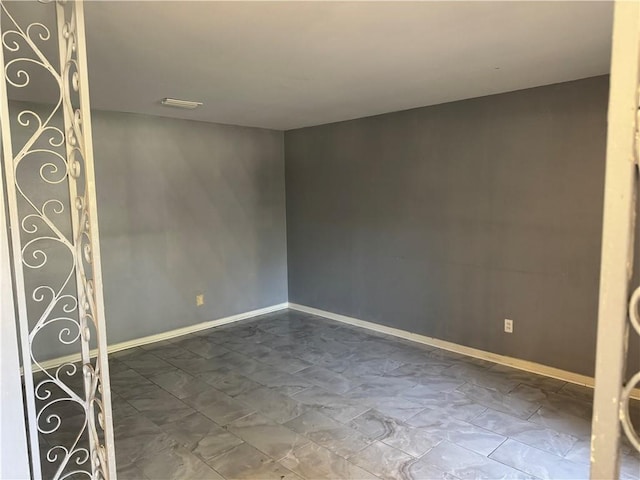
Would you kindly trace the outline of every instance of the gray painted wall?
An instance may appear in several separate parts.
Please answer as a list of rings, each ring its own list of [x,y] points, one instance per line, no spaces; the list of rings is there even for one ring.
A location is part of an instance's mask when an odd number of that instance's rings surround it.
[[[595,348],[605,153],[608,80],[606,76],[286,132],[285,137],[289,287],[289,301],[587,375],[593,374]],[[514,334],[503,334],[503,319],[514,319]]]
[[[109,343],[115,343],[269,306],[287,301],[287,285],[283,132],[127,114],[98,112],[93,117],[94,143],[105,297]],[[204,292],[206,305],[196,308],[195,295]]]
[[[286,232],[283,132],[121,113],[95,111],[92,119],[108,344],[112,344],[282,303],[287,301]],[[39,284],[58,285],[69,264],[64,248],[48,247],[50,261],[45,269],[29,272],[27,282],[31,289]],[[32,181],[37,172],[28,170],[40,165],[34,157],[19,174],[26,191],[40,203],[67,190],[65,186],[48,186]],[[43,330],[34,346],[41,360],[78,352],[78,346],[64,347],[56,338],[61,326]],[[30,318],[37,318],[45,306],[30,301]],[[68,230],[68,213],[64,212],[56,220]],[[195,298],[201,292],[205,297],[205,305],[197,308]],[[27,107],[40,111],[42,106],[14,103],[12,108]],[[25,130],[13,125],[22,136]]]

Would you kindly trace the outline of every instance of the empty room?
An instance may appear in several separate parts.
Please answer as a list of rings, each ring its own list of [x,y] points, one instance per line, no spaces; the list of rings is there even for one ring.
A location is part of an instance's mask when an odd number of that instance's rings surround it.
[[[623,479],[640,480],[640,264],[636,232],[640,71],[640,2],[400,1],[0,1],[0,296],[1,328],[0,479],[379,479]]]

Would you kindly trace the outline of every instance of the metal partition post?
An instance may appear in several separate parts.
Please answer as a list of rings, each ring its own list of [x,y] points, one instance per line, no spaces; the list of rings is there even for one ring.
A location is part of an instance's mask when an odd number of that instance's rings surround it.
[[[640,2],[617,1],[615,5],[614,18],[607,142],[606,172],[598,324],[598,334],[596,364],[596,377],[591,449],[591,479],[617,479],[619,474],[619,457],[620,414],[624,380],[628,327],[629,284],[632,273],[637,183],[637,160],[638,92],[640,68]]]

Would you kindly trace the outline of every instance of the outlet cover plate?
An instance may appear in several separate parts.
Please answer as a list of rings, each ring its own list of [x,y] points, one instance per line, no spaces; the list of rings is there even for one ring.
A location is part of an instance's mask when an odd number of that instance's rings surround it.
[[[504,322],[504,331],[507,333],[513,333],[513,320],[509,319],[505,319]]]

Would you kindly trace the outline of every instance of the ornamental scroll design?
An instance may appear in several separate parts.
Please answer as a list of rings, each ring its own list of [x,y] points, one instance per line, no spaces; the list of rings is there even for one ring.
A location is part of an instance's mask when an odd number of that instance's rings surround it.
[[[632,398],[633,390],[640,385],[640,371],[638,371],[627,381],[623,388],[621,393],[620,418],[623,430],[630,442],[637,451],[640,452],[640,434],[632,421],[630,411],[630,403]],[[628,306],[628,318],[633,333],[640,336],[640,285],[633,292],[630,298]],[[640,104],[636,111],[636,124],[635,143],[633,152],[635,165],[640,169]],[[636,175],[636,186],[633,194],[637,195],[638,189],[638,175]],[[640,87],[639,85],[638,98],[640,98]],[[634,205],[637,205],[636,199],[634,197]]]
[[[630,411],[630,404],[633,391],[640,383],[640,371],[635,373],[622,389],[620,416],[622,426],[625,433],[630,442],[639,453],[640,451],[640,435],[632,423]],[[629,302],[629,321],[635,333],[640,336],[640,316],[638,312],[640,305],[640,286],[633,293]]]
[[[40,451],[40,469],[44,477],[58,479],[89,477],[93,479],[115,478],[109,459],[113,449],[110,419],[110,395],[104,396],[103,384],[108,387],[108,369],[106,351],[92,358],[91,351],[100,345],[99,338],[103,334],[96,285],[102,285],[96,274],[93,234],[98,221],[91,216],[95,193],[86,163],[91,161],[85,121],[80,103],[82,85],[78,54],[79,39],[77,5],[72,1],[45,2],[37,8],[54,8],[57,21],[57,39],[45,23],[35,22],[23,28],[5,3],[0,0],[1,41],[4,57],[4,79],[9,93],[37,88],[45,81],[54,85],[55,96],[36,106],[6,102],[10,118],[1,118],[12,125],[11,139],[13,159],[5,158],[7,183],[11,182],[15,198],[9,201],[9,209],[14,208],[20,235],[13,237],[15,269],[21,268],[26,318],[20,318],[28,333],[28,352],[23,352],[23,364],[33,364],[33,391],[35,408],[29,421],[36,424],[39,446],[31,448],[32,453]],[[46,370],[46,355],[65,347],[74,356],[80,355],[81,363],[70,361]]]

